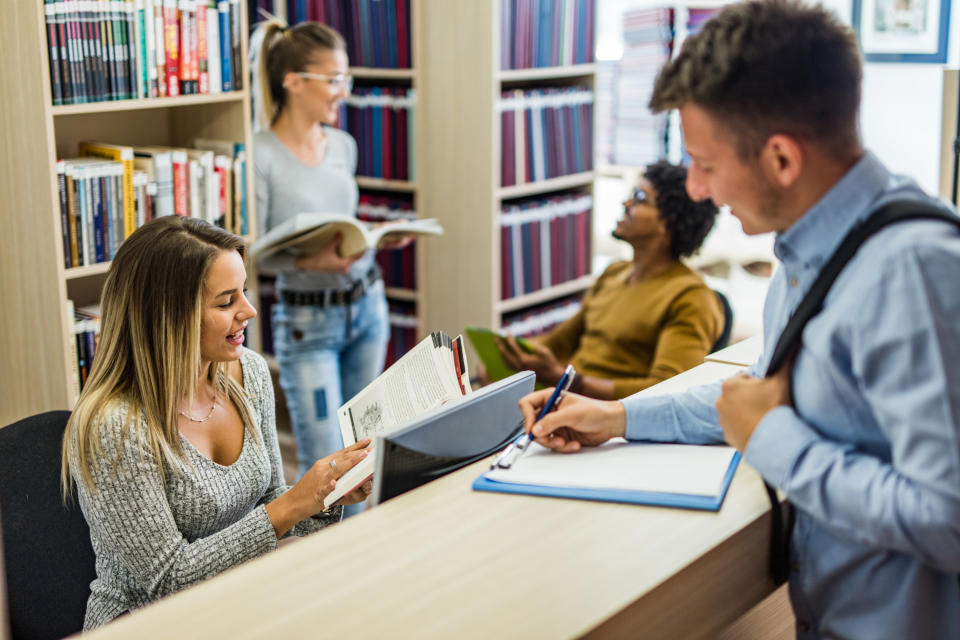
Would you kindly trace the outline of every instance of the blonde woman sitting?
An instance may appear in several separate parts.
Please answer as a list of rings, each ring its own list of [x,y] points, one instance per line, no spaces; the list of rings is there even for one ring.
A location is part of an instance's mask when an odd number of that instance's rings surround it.
[[[122,614],[272,550],[281,536],[307,534],[340,520],[341,507],[322,513],[323,501],[341,475],[366,456],[366,440],[317,461],[293,488],[284,484],[275,424],[274,394],[264,358],[243,347],[245,327],[257,313],[245,297],[245,244],[239,237],[200,220],[171,216],[147,222],[124,242],[110,268],[103,291],[101,337],[90,375],[65,432],[62,476],[65,493],[75,482],[96,555],[96,573],[86,611],[85,629],[96,627]],[[368,485],[347,496],[346,503],[361,502],[369,491]]]

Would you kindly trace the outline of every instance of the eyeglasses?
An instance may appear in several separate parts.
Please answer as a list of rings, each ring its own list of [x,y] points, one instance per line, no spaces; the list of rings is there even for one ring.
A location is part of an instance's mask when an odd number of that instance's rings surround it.
[[[325,81],[335,90],[346,90],[348,93],[352,91],[353,85],[353,77],[348,74],[341,74],[333,75],[319,74],[307,72],[297,72],[296,75],[305,78]]]
[[[652,199],[643,189],[638,188],[633,191],[631,197],[623,204],[628,207],[640,204],[651,203],[652,205]]]

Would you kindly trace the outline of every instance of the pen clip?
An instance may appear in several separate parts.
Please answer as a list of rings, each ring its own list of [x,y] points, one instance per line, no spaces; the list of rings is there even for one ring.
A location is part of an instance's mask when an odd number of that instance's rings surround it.
[[[503,469],[510,469],[514,463],[527,449],[529,445],[534,439],[531,433],[526,433],[521,435],[508,446],[491,464],[491,470],[498,468]],[[556,408],[569,388],[576,374],[573,365],[568,365],[550,397],[535,421],[540,421],[546,414]]]

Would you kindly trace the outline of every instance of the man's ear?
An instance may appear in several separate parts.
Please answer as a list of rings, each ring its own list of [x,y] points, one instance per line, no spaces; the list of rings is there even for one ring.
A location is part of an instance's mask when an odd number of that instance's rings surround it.
[[[765,174],[782,188],[788,188],[794,185],[803,172],[805,156],[803,147],[796,138],[785,134],[774,134],[768,138],[760,156],[760,164]]]

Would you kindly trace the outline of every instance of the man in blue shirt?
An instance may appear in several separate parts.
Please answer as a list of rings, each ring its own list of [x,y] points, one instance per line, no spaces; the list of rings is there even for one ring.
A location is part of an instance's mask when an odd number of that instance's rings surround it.
[[[791,539],[790,593],[800,638],[960,638],[960,286],[960,238],[955,226],[935,220],[890,225],[869,239],[836,280],[820,312],[806,325],[795,361],[770,378],[760,378],[784,325],[846,233],[885,202],[905,198],[934,203],[913,181],[892,175],[874,155],[861,148],[857,126],[862,70],[854,35],[826,10],[785,0],[733,4],[705,25],[659,74],[651,101],[654,111],[679,108],[686,149],[692,159],[686,186],[692,197],[727,204],[749,234],[776,231],[775,252],[782,264],[772,279],[764,309],[764,355],[746,374],[680,394],[602,402],[569,394],[557,410],[533,426],[534,415],[552,390],[537,392],[520,401],[527,425],[543,446],[568,452],[615,437],[696,443],[728,442],[795,506],[796,520]]]

